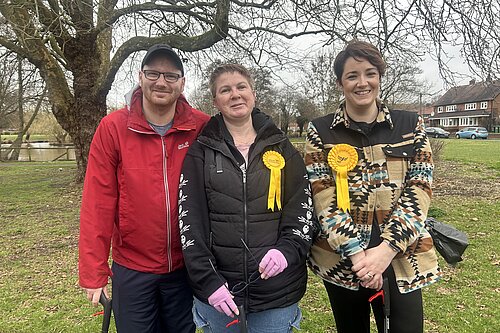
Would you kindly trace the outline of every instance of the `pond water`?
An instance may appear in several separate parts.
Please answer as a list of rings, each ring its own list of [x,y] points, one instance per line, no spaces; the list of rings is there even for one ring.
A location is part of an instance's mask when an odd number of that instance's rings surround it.
[[[34,143],[22,143],[21,149],[18,161],[52,161],[59,157],[59,160],[75,160],[75,152],[73,146],[64,146],[54,145],[48,142],[38,142]],[[2,152],[2,158],[5,153],[4,149],[10,147],[10,144],[1,144]],[[69,155],[68,157],[66,153]]]

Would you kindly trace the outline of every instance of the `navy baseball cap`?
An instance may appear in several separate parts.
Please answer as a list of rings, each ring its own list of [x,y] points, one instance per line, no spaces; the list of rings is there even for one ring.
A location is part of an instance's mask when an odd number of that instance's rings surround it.
[[[169,45],[165,44],[155,44],[149,48],[147,52],[142,61],[141,68],[142,70],[146,64],[153,58],[153,56],[159,53],[162,53],[166,55],[173,61],[175,65],[181,72],[184,77],[184,71],[183,64],[181,59],[178,55]]]

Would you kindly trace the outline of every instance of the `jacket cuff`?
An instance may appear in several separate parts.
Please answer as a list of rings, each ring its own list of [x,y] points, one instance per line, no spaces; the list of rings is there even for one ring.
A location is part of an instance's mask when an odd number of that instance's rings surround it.
[[[383,242],[387,244],[393,251],[397,253],[401,252],[401,249],[400,249],[394,244],[388,240],[385,240],[384,238]]]

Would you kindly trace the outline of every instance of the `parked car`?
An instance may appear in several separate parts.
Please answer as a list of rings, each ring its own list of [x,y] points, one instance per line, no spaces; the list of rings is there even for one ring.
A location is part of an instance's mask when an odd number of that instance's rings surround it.
[[[483,127],[467,127],[458,131],[455,135],[457,139],[464,138],[476,139],[477,138],[487,139],[488,137],[488,131]]]
[[[450,133],[441,128],[437,127],[426,127],[425,131],[429,137],[440,138],[449,138]]]

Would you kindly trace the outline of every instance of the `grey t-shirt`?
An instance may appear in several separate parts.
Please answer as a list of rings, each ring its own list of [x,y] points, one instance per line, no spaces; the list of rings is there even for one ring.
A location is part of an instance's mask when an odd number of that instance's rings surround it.
[[[168,130],[172,127],[173,123],[173,120],[165,125],[157,125],[150,122],[148,122],[155,132],[157,132],[159,135],[164,136]]]

